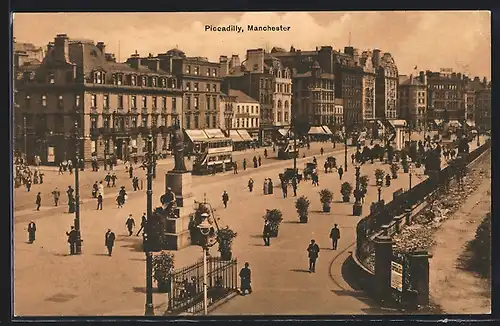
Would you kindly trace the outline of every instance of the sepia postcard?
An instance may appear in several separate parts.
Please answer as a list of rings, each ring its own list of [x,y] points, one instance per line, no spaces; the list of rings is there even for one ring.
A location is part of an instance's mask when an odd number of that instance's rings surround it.
[[[491,21],[490,11],[360,11],[350,12],[39,13],[15,13],[13,19],[12,68],[14,235],[14,316],[175,316],[340,315],[490,314],[491,308]]]

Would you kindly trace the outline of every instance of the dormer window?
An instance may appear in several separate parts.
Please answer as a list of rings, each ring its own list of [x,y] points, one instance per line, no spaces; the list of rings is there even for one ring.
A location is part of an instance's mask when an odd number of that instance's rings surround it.
[[[142,77],[141,84],[143,86],[148,86],[147,83],[147,77]]]
[[[194,83],[194,91],[198,91],[198,88],[199,84],[198,83]]]
[[[187,82],[186,85],[186,91],[189,91],[190,89],[190,82]]]
[[[176,80],[176,79],[171,79],[171,88],[177,88],[176,83],[177,85]]]
[[[213,86],[213,92],[217,92],[217,86],[215,83]]]
[[[157,78],[156,77],[152,77],[152,87],[156,87],[157,85]]]
[[[94,83],[99,84],[104,84],[104,73],[103,73],[100,71],[96,71],[94,74]]]
[[[50,73],[48,77],[49,81],[50,84],[54,84],[55,82],[55,77],[53,73]]]
[[[188,64],[188,66],[186,66],[186,74],[191,74],[191,68]]]
[[[210,68],[207,68],[206,72],[206,76],[210,76]]]
[[[137,84],[137,76],[133,75],[131,75],[131,86],[136,86]]]
[[[116,85],[121,85],[122,83],[122,74],[118,74],[118,73],[113,75],[113,84]]]
[[[217,70],[214,68],[212,71],[212,76],[215,77],[217,76]]]
[[[45,94],[41,96],[41,103],[43,107],[46,107],[47,105],[47,97]]]
[[[166,88],[166,79],[165,78],[161,78],[161,87]]]
[[[199,67],[194,67],[194,75],[199,75]]]

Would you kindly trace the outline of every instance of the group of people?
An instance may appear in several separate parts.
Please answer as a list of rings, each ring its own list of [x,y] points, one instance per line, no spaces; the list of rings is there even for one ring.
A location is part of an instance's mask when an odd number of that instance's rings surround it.
[[[253,164],[253,167],[256,168],[260,167],[262,164],[262,159],[260,155],[256,156],[254,156],[252,160]],[[247,169],[248,165],[246,158],[244,158],[242,162],[242,167],[244,171]],[[234,174],[238,174],[238,165],[236,161],[233,164],[233,172]],[[267,150],[266,151],[265,149],[264,154],[267,159]]]

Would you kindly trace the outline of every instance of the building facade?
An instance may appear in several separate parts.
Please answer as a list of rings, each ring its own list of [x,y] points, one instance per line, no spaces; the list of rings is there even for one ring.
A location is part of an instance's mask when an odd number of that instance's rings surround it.
[[[236,97],[227,94],[223,92],[220,92],[219,110],[219,114],[220,128],[226,131],[232,128],[233,121],[234,115],[234,110],[236,107]]]
[[[378,48],[373,51],[372,63],[376,70],[376,81],[375,86],[376,92],[375,99],[375,116],[379,119],[386,119],[390,120],[398,118],[397,102],[398,70],[394,59],[390,53],[386,53],[382,54]]]
[[[463,120],[464,118],[465,105],[464,98],[466,79],[460,73],[436,72],[427,71],[426,73],[428,85],[428,101],[429,105],[428,110],[430,119],[442,119],[446,108],[449,119],[454,120]]]
[[[309,71],[304,73],[293,73],[293,95],[295,100],[293,109],[297,120],[302,121],[308,121],[309,124],[318,126],[325,125],[334,126],[341,123],[336,113],[335,98],[335,79],[333,74],[323,72],[318,62],[315,61]]]
[[[414,77],[413,75],[407,76],[399,76],[398,97],[399,118],[406,120],[410,127],[419,129],[425,127],[427,104],[427,93],[426,76],[422,74],[418,77]]]
[[[248,131],[251,136],[257,138],[258,136],[260,124],[260,106],[259,101],[252,98],[243,92],[238,90],[229,89],[228,95],[232,97],[236,100],[234,113],[230,129],[244,129]]]
[[[491,130],[491,81],[483,89],[476,91],[475,96],[475,102],[476,100],[475,107],[476,112],[475,115],[475,122],[478,127],[484,130]]]
[[[372,51],[366,51],[362,52],[360,60],[360,64],[363,70],[362,83],[362,97],[361,101],[362,105],[361,118],[363,122],[372,120],[376,118],[375,113],[375,103],[376,93],[375,89],[376,81],[376,73],[375,69],[373,65],[373,59]]]
[[[169,140],[168,127],[178,123],[182,124],[182,90],[180,81],[177,77],[161,69],[157,59],[143,60],[136,54],[131,56],[126,63],[117,63],[113,54],[105,53],[105,43],[85,40],[70,40],[66,34],[58,34],[54,42],[49,43],[46,56],[36,71],[25,73],[19,84],[18,100],[20,104],[15,113],[15,121],[26,121],[26,132],[30,135],[27,146],[30,153],[38,153],[43,163],[57,163],[65,159],[74,158],[76,145],[80,150],[80,157],[89,163],[93,156],[100,160],[106,158],[127,160],[144,156],[148,135],[153,134],[154,149],[161,153],[168,150]]]

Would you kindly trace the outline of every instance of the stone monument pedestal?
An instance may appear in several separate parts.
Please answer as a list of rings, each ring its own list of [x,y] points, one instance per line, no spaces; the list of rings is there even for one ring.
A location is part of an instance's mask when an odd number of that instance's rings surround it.
[[[166,173],[165,192],[167,188],[171,188],[176,197],[177,203],[177,214],[178,218],[166,218],[166,231],[165,235],[168,245],[168,250],[179,250],[191,245],[191,237],[189,229],[190,214],[192,213],[192,203],[193,195],[191,191],[192,180],[192,176],[191,172],[175,171],[173,170]]]

